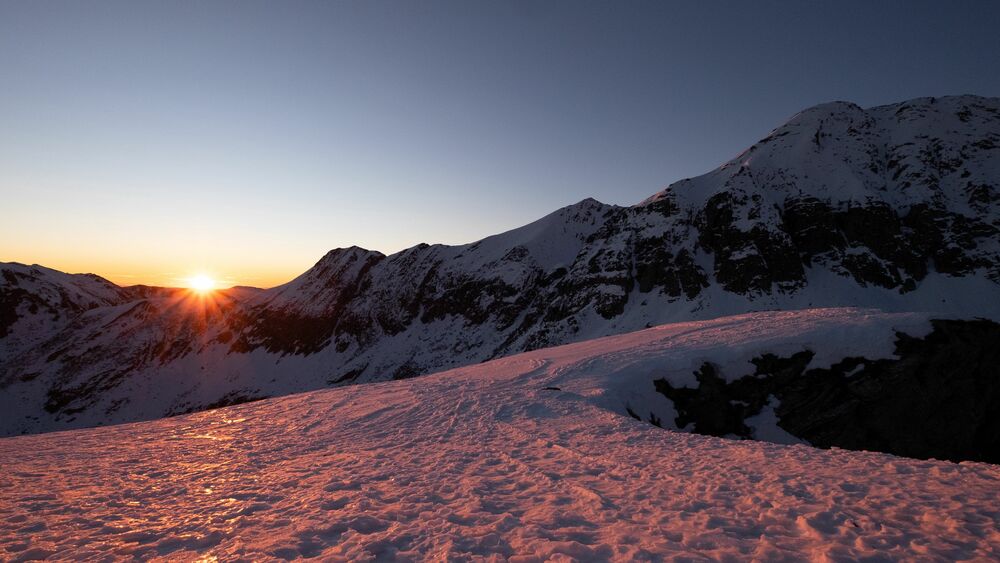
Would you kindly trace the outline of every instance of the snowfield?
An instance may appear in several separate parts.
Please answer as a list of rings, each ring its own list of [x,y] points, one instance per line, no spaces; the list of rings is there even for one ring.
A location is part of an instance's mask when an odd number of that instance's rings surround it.
[[[850,309],[762,313],[672,325],[527,353],[414,379],[323,390],[161,420],[0,440],[0,559],[142,560],[261,560],[308,557],[330,560],[659,560],[664,559],[855,560],[859,559],[988,560],[1000,558],[1000,465],[913,460],[880,454],[711,438],[661,429],[625,415],[624,407],[656,411],[669,423],[670,401],[654,393],[651,374],[681,382],[701,360],[738,364],[763,351],[785,352],[823,341],[837,353],[853,350],[889,357],[894,330],[928,331],[926,316]],[[759,437],[783,436],[763,412],[757,420]]]

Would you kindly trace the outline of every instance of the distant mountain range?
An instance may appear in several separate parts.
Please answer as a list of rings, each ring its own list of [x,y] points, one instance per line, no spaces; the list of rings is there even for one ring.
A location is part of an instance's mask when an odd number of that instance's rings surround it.
[[[668,322],[704,319],[760,310],[847,306],[873,307],[889,311],[925,311],[951,317],[1000,318],[1000,99],[970,96],[919,99],[867,109],[840,101],[804,110],[745,151],[708,174],[676,183],[635,206],[619,207],[587,199],[520,228],[463,246],[419,245],[389,256],[355,247],[333,250],[297,279],[273,289],[233,288],[203,301],[184,290],[144,287],[119,287],[93,274],[69,275],[39,266],[0,265],[0,436],[146,419],[332,385],[405,378],[535,349],[629,331]]]

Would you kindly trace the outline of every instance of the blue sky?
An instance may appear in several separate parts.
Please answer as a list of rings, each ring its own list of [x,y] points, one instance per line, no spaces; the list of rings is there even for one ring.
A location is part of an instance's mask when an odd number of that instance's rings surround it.
[[[804,107],[840,98],[869,106],[921,96],[969,93],[1000,96],[1000,3],[982,2],[65,2],[7,0],[0,5],[0,261],[36,262],[68,271],[94,271],[121,283],[162,283],[200,270],[239,284],[272,285],[298,275],[332,247],[357,245],[390,253],[420,242],[464,243],[523,224],[588,196],[609,203],[634,204],[676,180],[710,171]]]

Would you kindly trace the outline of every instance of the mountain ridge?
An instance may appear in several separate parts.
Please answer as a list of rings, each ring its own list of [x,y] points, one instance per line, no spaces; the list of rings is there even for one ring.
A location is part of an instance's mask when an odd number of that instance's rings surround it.
[[[0,367],[0,386],[9,389],[11,415],[0,431],[11,433],[153,417],[215,405],[227,399],[266,396],[347,383],[403,378],[525,351],[677,321],[704,319],[758,310],[842,306],[876,307],[892,311],[928,311],[953,316],[1000,317],[1000,99],[970,96],[918,99],[867,109],[844,103],[821,104],[800,112],[744,152],[704,175],[676,182],[634,206],[607,205],[588,197],[518,228],[465,245],[419,245],[389,255],[356,247],[330,250],[315,266],[284,285],[238,296],[219,293],[218,303],[201,302],[178,293],[146,292],[140,307],[108,304],[72,313],[73,321],[45,334],[44,343],[22,338]],[[14,285],[4,282],[5,315],[16,332],[30,304],[12,297]]]

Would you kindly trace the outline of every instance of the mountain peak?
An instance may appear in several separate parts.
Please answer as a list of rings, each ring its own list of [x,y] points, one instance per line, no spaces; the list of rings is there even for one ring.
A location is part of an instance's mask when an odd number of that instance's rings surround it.
[[[864,109],[854,103],[840,101],[821,104],[803,110],[736,157],[705,175],[677,182],[639,204],[648,205],[666,198],[701,205],[719,193],[757,193],[768,198],[772,205],[781,205],[785,199],[808,197],[862,202],[875,200],[906,208],[932,201],[962,214],[981,214],[996,190],[990,188],[999,172],[995,151],[1000,145],[1000,99],[975,96],[950,96],[938,98],[917,98],[895,104]]]
[[[366,249],[352,244],[351,246],[334,248],[329,251],[317,262],[316,266],[333,261],[337,261],[371,255],[385,256],[381,252]]]
[[[864,108],[853,102],[840,100],[836,100],[815,105],[805,109],[788,120],[793,121],[800,116],[821,116],[842,113],[849,113],[864,112]]]

